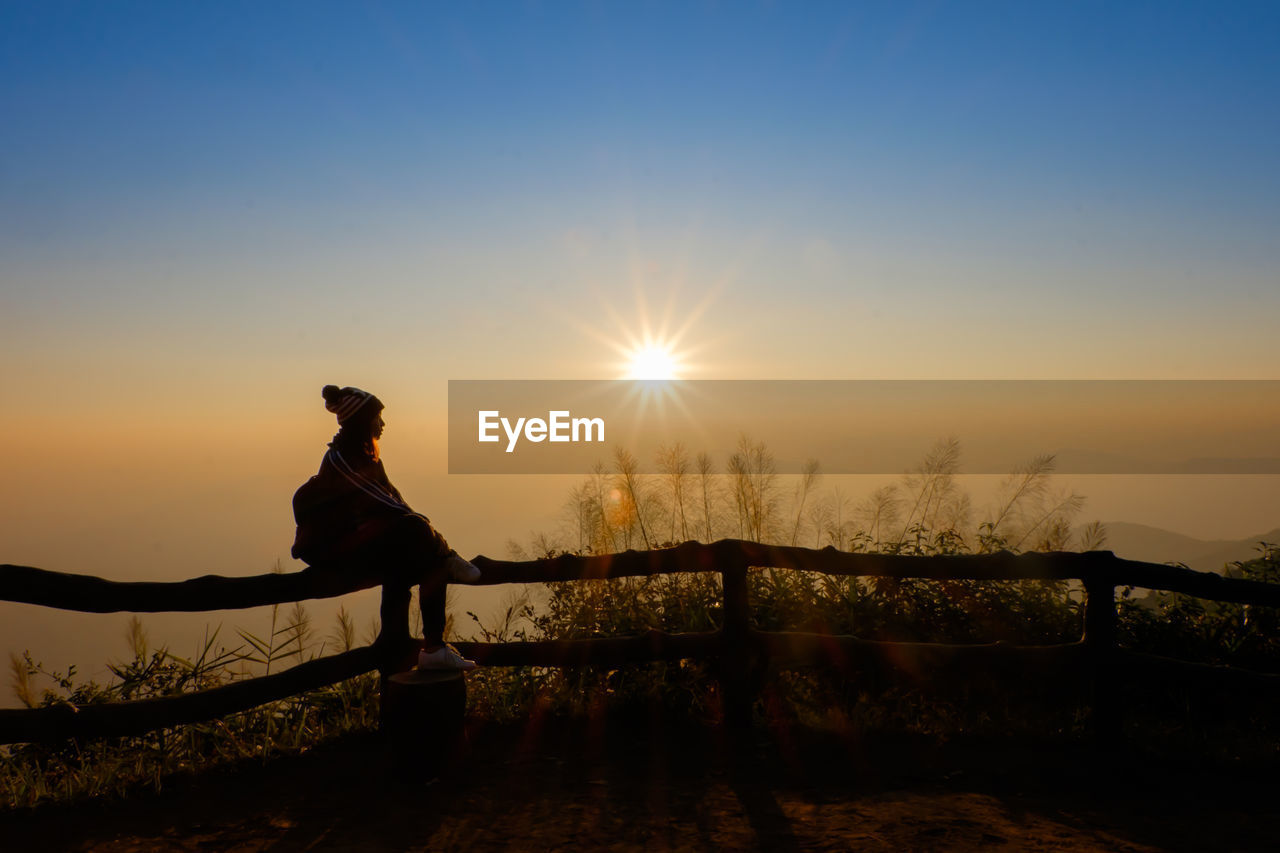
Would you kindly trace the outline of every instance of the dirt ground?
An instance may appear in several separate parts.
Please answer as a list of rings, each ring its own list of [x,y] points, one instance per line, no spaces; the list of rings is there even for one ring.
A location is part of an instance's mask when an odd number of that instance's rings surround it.
[[[1104,760],[1082,744],[930,743],[904,738],[872,742],[805,730],[759,731],[734,739],[716,728],[631,717],[595,722],[544,720],[521,726],[474,727],[464,752],[436,783],[394,777],[395,760],[375,735],[352,737],[300,756],[176,781],[160,794],[142,793],[122,802],[82,804],[0,814],[0,847],[6,851],[579,850],[1032,850],[1179,851],[1274,850],[1280,831],[1275,775],[1190,767],[1133,757]]]

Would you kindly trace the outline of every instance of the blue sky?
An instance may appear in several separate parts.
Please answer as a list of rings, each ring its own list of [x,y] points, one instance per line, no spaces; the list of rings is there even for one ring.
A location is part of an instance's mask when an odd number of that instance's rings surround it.
[[[44,365],[14,378],[48,406],[89,399],[107,375],[125,377],[171,401],[191,375],[229,386],[265,360],[274,376],[250,382],[264,401],[326,370],[436,382],[421,410],[438,408],[443,378],[617,375],[598,339],[680,338],[695,377],[1274,377],[1267,336],[1280,309],[1280,160],[1273,152],[1280,133],[1280,6],[1242,3],[488,3],[3,4],[0,8],[0,298],[10,345]]]
[[[16,396],[49,413],[68,439],[92,446],[102,423],[126,432],[142,417],[164,422],[174,437],[216,428],[250,435],[265,420],[286,443],[325,382],[369,385],[422,424],[442,425],[447,378],[612,378],[629,343],[659,337],[681,352],[689,378],[1276,378],[1272,333],[1280,313],[1280,110],[1280,6],[1248,3],[486,3],[4,4],[0,6],[0,321],[6,351],[2,376]],[[19,410],[0,420],[5,435],[24,429]]]
[[[885,231],[932,226],[961,240],[1053,243],[1066,230],[1088,235],[1136,220],[1138,245],[1229,252],[1272,263],[1263,241],[1276,223],[1280,170],[1272,151],[1277,132],[1277,10],[1274,4],[481,4],[211,4],[194,12],[189,4],[5,4],[2,63],[6,250],[51,242],[166,238],[241,241],[249,225],[273,228],[282,217],[324,239],[409,218],[448,230],[520,236],[529,217],[557,211],[608,212],[619,200],[656,217],[675,208],[795,227],[864,223],[874,208]]]

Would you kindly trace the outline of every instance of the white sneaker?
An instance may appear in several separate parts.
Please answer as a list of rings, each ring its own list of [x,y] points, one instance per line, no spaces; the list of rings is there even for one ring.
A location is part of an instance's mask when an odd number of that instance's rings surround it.
[[[444,565],[452,579],[460,583],[473,584],[479,580],[481,574],[478,568],[455,553],[445,560]]]
[[[470,670],[477,666],[476,662],[462,657],[452,646],[447,644],[432,652],[420,651],[418,658],[418,670]]]

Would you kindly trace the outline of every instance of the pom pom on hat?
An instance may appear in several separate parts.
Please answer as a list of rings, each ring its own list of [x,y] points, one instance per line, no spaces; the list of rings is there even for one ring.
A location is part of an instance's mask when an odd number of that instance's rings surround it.
[[[343,424],[359,411],[368,405],[374,407],[372,411],[379,411],[385,407],[374,395],[361,389],[349,386],[341,388],[333,385],[326,385],[322,390],[322,395],[325,401],[325,408],[336,415],[339,425]]]

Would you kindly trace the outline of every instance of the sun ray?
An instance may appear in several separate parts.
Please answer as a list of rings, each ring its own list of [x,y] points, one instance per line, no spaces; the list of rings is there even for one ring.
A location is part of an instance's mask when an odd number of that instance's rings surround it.
[[[598,269],[580,279],[585,295],[595,296],[594,305],[558,304],[551,312],[597,346],[593,354],[576,363],[578,369],[592,363],[604,369],[609,379],[652,379],[663,381],[694,379],[726,368],[706,361],[707,356],[742,334],[729,328],[712,332],[706,328],[709,310],[739,278],[749,258],[729,258],[726,266],[712,274],[692,272],[691,258],[700,233],[700,224],[688,230],[684,247],[660,260],[640,250],[640,236],[633,219],[623,216],[621,224],[624,254],[613,277],[600,278]]]

